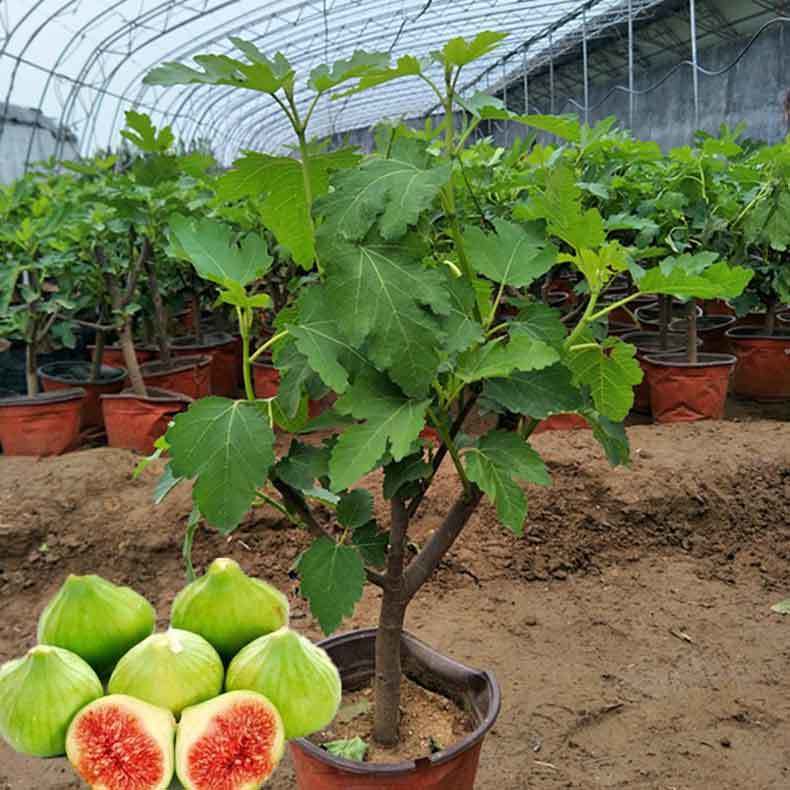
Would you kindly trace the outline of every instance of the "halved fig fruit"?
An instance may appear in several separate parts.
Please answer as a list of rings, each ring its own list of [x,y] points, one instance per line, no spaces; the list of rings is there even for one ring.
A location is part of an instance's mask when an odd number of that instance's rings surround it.
[[[111,695],[96,700],[81,710],[70,725],[66,740],[67,757],[77,773],[93,790],[168,790],[174,771],[174,740],[176,725],[171,712],[125,695]]]
[[[278,711],[266,697],[255,692],[233,691],[183,711],[178,729],[176,745],[176,771],[179,779],[186,790],[254,790],[264,784],[273,773],[283,756],[285,741],[284,727]]]

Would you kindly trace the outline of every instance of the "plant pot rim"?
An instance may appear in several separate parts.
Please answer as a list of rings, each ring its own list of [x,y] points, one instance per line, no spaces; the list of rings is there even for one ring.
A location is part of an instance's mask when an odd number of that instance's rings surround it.
[[[155,344],[135,343],[133,347],[136,351],[153,352],[157,352],[158,348]],[[106,343],[104,347],[107,350],[118,351],[122,351],[122,345],[118,342],[111,343]],[[90,343],[86,346],[89,351],[95,349],[96,345],[95,343]]]
[[[204,334],[202,343],[197,341],[194,335],[187,335],[180,337],[171,339],[171,347],[176,348],[180,351],[194,349],[197,351],[204,348],[213,348],[235,342],[232,336],[228,333],[220,331],[212,331]]]
[[[90,369],[90,363],[76,360],[47,363],[39,367],[37,371],[38,375],[65,384],[72,384],[76,386],[113,384],[126,378],[127,372],[126,368],[106,365],[101,365],[101,376],[98,381],[92,382],[88,377],[78,380],[71,377],[65,377],[57,371],[64,371],[73,366],[77,366]]]
[[[729,329],[725,334],[726,337],[735,340],[774,340],[786,342],[790,339],[790,328],[777,328],[773,334],[768,334],[763,327],[757,326],[741,326]]]
[[[423,764],[440,765],[452,760],[481,741],[495,723],[501,708],[501,692],[494,675],[486,670],[476,670],[441,654],[408,632],[402,631],[402,642],[413,651],[427,658],[438,658],[458,672],[472,674],[478,677],[488,688],[491,696],[490,703],[483,719],[473,731],[440,752],[423,757],[396,763],[367,763],[349,760],[334,756],[305,738],[294,739],[294,743],[313,758],[325,763],[355,774],[376,774],[390,777],[411,774]],[[361,641],[376,637],[377,628],[368,628],[355,630],[327,638],[317,644],[322,647],[332,646],[346,642]]]
[[[148,376],[166,375],[179,372],[183,372],[195,367],[203,367],[208,366],[211,362],[211,358],[207,355],[194,355],[196,356],[175,357],[171,362],[170,367],[164,368],[161,360],[151,360],[140,365],[141,375]]]
[[[656,302],[653,304],[647,304],[636,308],[635,315],[640,318],[639,313],[641,312],[643,317],[648,310],[660,310],[660,304]],[[677,307],[681,307],[685,310],[687,307],[687,303],[674,302],[670,310],[670,315],[673,315],[672,311]],[[698,318],[702,316],[704,311],[699,305],[695,305]],[[660,319],[660,315],[656,315],[656,320]],[[674,316],[677,318],[682,318],[682,316]]]
[[[99,397],[103,400],[108,399],[134,400],[145,402],[159,403],[166,402],[175,402],[191,404],[194,399],[187,395],[180,393],[164,389],[152,387],[146,387],[148,395],[144,397],[137,395],[132,388],[126,389],[119,393],[107,394],[103,394]]]
[[[55,390],[48,392],[41,392],[34,396],[24,395],[17,395],[0,399],[0,408],[10,406],[45,406],[58,403],[84,399],[87,393],[84,388],[78,387],[67,389]]]
[[[679,350],[685,349],[687,340],[685,334],[674,332],[669,332],[667,338],[670,345],[666,352],[659,348],[648,348],[644,345],[640,345],[640,341],[655,341],[660,344],[660,332],[654,331],[637,329],[636,331],[627,333],[620,336],[621,340],[632,344],[640,351],[650,353],[672,353],[676,346]],[[702,342],[698,337],[696,345],[700,346]]]
[[[732,367],[737,363],[737,359],[734,355],[717,353],[698,353],[698,362],[692,363],[687,360],[685,351],[678,353],[670,353],[650,354],[645,356],[645,361],[650,364],[662,367],[672,367],[688,369],[691,368],[728,367]]]
[[[733,325],[737,320],[735,316],[721,315],[708,315],[698,316],[697,331],[703,333],[718,330]],[[684,333],[686,332],[687,318],[675,318],[670,322],[669,327],[670,331]],[[673,325],[678,326],[682,326],[682,328],[673,328]]]
[[[269,369],[277,369],[273,362],[269,361],[263,361],[257,360],[251,363],[253,367],[257,367]],[[266,351],[261,356],[265,359],[271,360],[271,357],[269,356],[270,352]]]

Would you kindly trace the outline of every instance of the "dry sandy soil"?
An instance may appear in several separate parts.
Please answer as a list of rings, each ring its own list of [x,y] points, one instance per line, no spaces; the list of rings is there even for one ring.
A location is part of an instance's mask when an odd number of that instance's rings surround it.
[[[551,464],[554,488],[532,490],[528,533],[519,539],[499,527],[493,510],[484,503],[450,557],[411,607],[407,627],[422,639],[472,666],[493,668],[503,688],[503,711],[484,747],[478,789],[787,790],[790,781],[790,618],[771,613],[770,605],[790,595],[790,421],[747,421],[629,428],[634,458],[632,468],[610,471],[587,431],[542,434],[534,440]],[[188,491],[178,491],[160,508],[150,504],[156,470],[132,480],[133,455],[99,447],[54,459],[0,458],[0,661],[18,655],[34,642],[36,617],[67,573],[95,572],[135,587],[155,604],[164,626],[171,601],[185,579],[178,550],[190,507]],[[201,568],[216,555],[230,556],[290,593],[294,625],[316,638],[318,631],[287,572],[307,541],[300,532],[284,528],[272,511],[259,510],[229,539],[204,531],[196,541],[195,558]],[[62,760],[40,761],[19,757],[0,743],[0,790],[63,790],[80,787]],[[418,544],[439,522],[454,488],[448,475],[437,482],[421,511],[412,536]],[[376,593],[369,589],[348,627],[375,623]],[[277,790],[295,787],[287,763],[270,785]]]

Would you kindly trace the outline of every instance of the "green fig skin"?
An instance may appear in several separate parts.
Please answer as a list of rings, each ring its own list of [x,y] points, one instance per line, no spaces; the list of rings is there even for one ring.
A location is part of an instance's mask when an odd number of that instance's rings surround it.
[[[38,627],[38,643],[57,646],[74,652],[90,664],[100,676],[108,674],[116,663],[128,650],[151,634],[155,627],[155,610],[148,601],[131,588],[118,586],[96,575],[77,576],[70,575],[40,617]]]
[[[205,575],[192,582],[179,593],[174,600],[171,615],[171,626],[199,634],[210,642],[227,664],[243,647],[259,637],[275,631],[288,623],[289,607],[287,599],[279,590],[260,580],[247,576],[234,560],[219,557],[213,561]]]
[[[76,654],[56,647],[38,645],[31,649],[26,656],[9,662],[0,667],[0,735],[15,751],[37,757],[63,756],[66,752],[66,734],[71,721],[84,706],[103,695],[101,682],[91,667]]]
[[[277,708],[282,718],[287,739],[305,737],[326,727],[335,718],[341,701],[342,685],[338,670],[324,650],[290,629],[284,628],[258,639],[245,647],[231,663],[226,676],[227,691],[242,690],[255,691],[267,697]]]
[[[198,704],[221,694],[224,678],[224,667],[219,655],[210,643],[197,634],[177,629],[171,629],[164,633],[159,633],[148,637],[130,650],[118,663],[109,681],[108,692],[137,698],[157,707],[169,710],[178,718],[184,708]]]

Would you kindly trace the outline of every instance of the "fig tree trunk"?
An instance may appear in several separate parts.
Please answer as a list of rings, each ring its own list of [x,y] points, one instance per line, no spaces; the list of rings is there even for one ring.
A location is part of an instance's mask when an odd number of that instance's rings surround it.
[[[25,369],[27,392],[28,396],[33,397],[39,393],[39,387],[37,371],[37,355],[36,341],[32,339],[27,342],[26,349],[26,362]]]
[[[672,297],[665,295],[659,295],[659,335],[660,349],[664,352],[668,347],[668,336],[669,324],[671,319]]]
[[[149,293],[154,309],[153,314],[154,330],[159,351],[160,361],[168,369],[172,363],[171,351],[168,337],[167,314],[162,298],[157,279],[154,262],[151,256],[151,247],[150,242],[146,237],[143,242],[145,251],[143,264],[148,279]]]
[[[687,355],[689,364],[697,364],[698,360],[697,339],[697,308],[695,300],[691,299],[688,303],[687,308]]]
[[[773,336],[775,333],[776,327],[777,305],[777,299],[772,299],[767,305],[765,323],[764,327],[766,335]]]
[[[105,343],[105,332],[102,330],[96,330],[95,343],[93,352],[89,380],[90,382],[94,383],[100,380]]]
[[[120,333],[120,342],[125,364],[134,393],[139,397],[145,398],[148,394],[146,388],[139,366],[134,346],[132,327],[132,320],[130,316],[125,322]]]
[[[201,323],[201,301],[199,289],[195,286],[192,290],[193,310],[193,330],[195,341],[198,345],[201,345],[203,341],[203,333]]]

